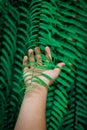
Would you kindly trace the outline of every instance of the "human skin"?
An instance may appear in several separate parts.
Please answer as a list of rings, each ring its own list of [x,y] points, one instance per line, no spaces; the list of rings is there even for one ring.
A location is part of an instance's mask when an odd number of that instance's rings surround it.
[[[39,74],[35,72],[34,75],[38,77],[43,81],[49,86],[51,85],[53,81],[43,76],[42,73],[46,74],[51,77],[51,78],[55,80],[59,75],[62,67],[66,64],[62,62],[56,65],[60,67],[60,68],[55,68],[51,70],[35,68],[35,67],[33,63],[37,63],[36,62],[41,66],[45,66],[42,63],[42,61],[41,52],[39,47],[36,47],[35,50],[35,56],[32,49],[29,49],[28,54],[28,56],[24,56],[23,61],[24,71],[23,75],[25,78],[24,77],[24,82],[26,86],[26,91],[24,97],[19,114],[14,130],[46,130],[46,119],[45,115],[46,111],[46,101],[47,97],[48,89],[45,85],[33,82],[35,80],[31,77],[31,75],[34,71],[36,69],[37,72],[39,72]],[[46,56],[46,60],[49,64],[50,60],[52,60],[50,48],[47,46],[45,49]],[[28,67],[28,57],[29,59],[30,67]],[[29,92],[28,89],[30,88],[31,88]],[[32,82],[31,83],[31,78],[32,78]],[[35,57],[36,55],[36,59]]]

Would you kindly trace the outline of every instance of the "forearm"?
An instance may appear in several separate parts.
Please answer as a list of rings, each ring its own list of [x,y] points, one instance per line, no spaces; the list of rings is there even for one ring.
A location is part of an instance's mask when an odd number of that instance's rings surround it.
[[[25,94],[22,105],[20,111],[16,125],[14,130],[46,130],[46,119],[45,115],[46,111],[46,104],[47,92],[47,88],[46,88],[42,86],[43,87],[38,88],[34,88],[32,92],[28,93]]]
[[[16,125],[14,130],[46,130],[46,120],[45,116],[46,110],[46,105],[47,91],[48,91],[46,87],[42,86],[40,88],[38,87],[33,89],[32,92],[26,93],[24,97],[24,98],[20,111]],[[23,58],[24,74],[23,72],[24,79],[24,83],[27,85],[31,82],[31,75],[37,76],[39,78],[44,82],[45,82],[45,86],[47,83],[47,86],[51,85],[53,81],[53,80],[57,78],[59,74],[61,69],[57,68],[55,68],[50,70],[48,69],[47,71],[46,66],[44,69],[38,68],[36,65],[35,67],[31,64],[34,63],[38,63],[37,65],[43,66],[43,68],[45,64],[43,64],[40,50],[37,46],[35,49],[35,56],[34,58],[34,53],[32,49],[29,49],[28,53],[28,57],[26,56]],[[49,63],[52,59],[49,46],[45,48],[46,58],[46,62]],[[57,66],[61,68],[66,64],[63,63],[59,63]],[[42,73],[43,73],[49,77],[52,79],[46,78]],[[28,66],[28,58],[29,57],[30,66]],[[34,72],[33,70],[34,68]],[[34,85],[36,85],[35,83]],[[27,86],[26,87],[27,90]]]

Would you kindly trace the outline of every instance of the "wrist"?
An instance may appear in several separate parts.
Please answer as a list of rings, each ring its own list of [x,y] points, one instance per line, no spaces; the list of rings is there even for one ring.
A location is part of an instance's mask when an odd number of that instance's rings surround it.
[[[35,96],[33,95],[38,96],[42,96],[40,95],[44,96],[42,95],[47,95],[48,91],[48,88],[43,85],[36,83],[32,83],[32,85],[31,86],[27,86],[25,92],[25,96],[24,94],[25,98],[27,96]]]

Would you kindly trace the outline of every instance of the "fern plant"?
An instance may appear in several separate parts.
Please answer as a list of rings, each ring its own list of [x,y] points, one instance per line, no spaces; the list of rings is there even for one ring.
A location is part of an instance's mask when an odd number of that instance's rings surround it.
[[[83,130],[87,128],[85,128],[87,117],[87,102],[86,104],[87,96],[87,82],[86,84],[87,78],[86,74],[87,72],[87,56],[86,58],[87,52],[87,44],[86,46],[87,38],[87,4],[86,0],[69,0],[65,1],[61,0],[30,0],[32,1],[24,0],[20,0],[16,1],[12,0],[0,0],[0,15],[1,13],[0,22],[0,74],[0,96],[1,94],[0,103],[0,130],[13,130],[18,114],[23,97],[24,94],[23,83],[21,80],[22,72],[22,60],[24,55],[27,54],[27,50],[30,48],[33,48],[38,45],[43,53],[43,61],[45,60],[44,53],[44,47],[48,45],[51,49],[53,59],[53,63],[51,65],[55,64],[62,61],[66,63],[66,65],[62,71],[59,77],[49,89],[47,100],[46,114],[47,130]]]

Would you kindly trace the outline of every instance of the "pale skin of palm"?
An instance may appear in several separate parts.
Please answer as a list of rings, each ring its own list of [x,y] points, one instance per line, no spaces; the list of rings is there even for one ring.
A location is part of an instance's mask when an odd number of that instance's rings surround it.
[[[46,130],[46,116],[45,118],[46,110],[46,102],[48,90],[46,86],[42,85],[41,85],[38,83],[33,83],[31,84],[33,85],[29,86],[30,82],[31,82],[29,74],[32,74],[34,69],[35,69],[35,66],[32,65],[32,63],[37,62],[41,65],[39,66],[43,66],[42,61],[41,52],[39,47],[36,47],[35,50],[35,54],[34,56],[34,51],[31,49],[28,50],[28,56],[24,56],[23,61],[24,71],[23,75],[27,75],[28,76],[25,76],[24,82],[26,86],[26,89],[27,91],[30,86],[32,88],[31,89],[30,91],[25,93],[24,97],[19,114],[14,130]],[[52,84],[52,80],[50,80],[42,75],[42,73],[46,74],[51,77],[51,78],[55,80],[59,75],[61,71],[62,70],[58,68],[55,68],[51,70],[42,70],[38,68],[37,71],[40,73],[38,74],[33,74],[36,75],[42,80],[46,82],[45,83],[49,86]],[[49,62],[48,59],[52,60],[50,48],[48,47],[49,46],[45,47],[45,54],[47,62]],[[61,68],[66,64],[62,62],[56,65],[59,66]],[[30,68],[28,66],[28,59],[29,57]],[[36,85],[37,87],[34,86]],[[30,70],[30,73],[29,71]]]

